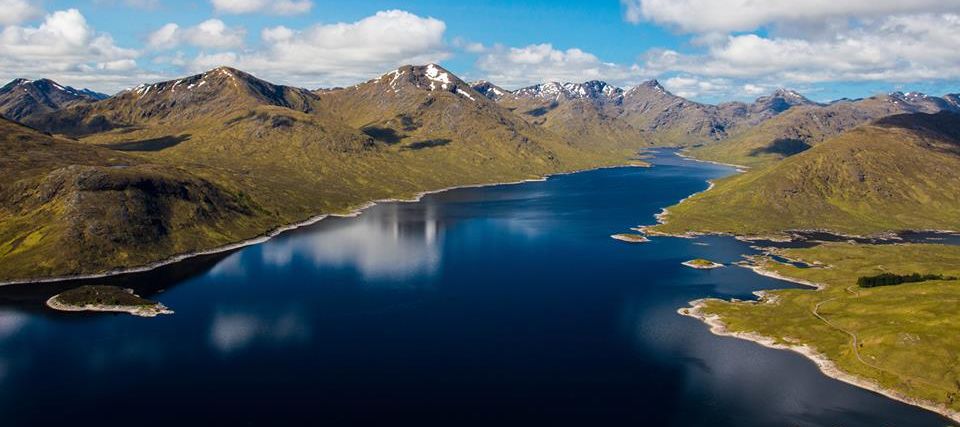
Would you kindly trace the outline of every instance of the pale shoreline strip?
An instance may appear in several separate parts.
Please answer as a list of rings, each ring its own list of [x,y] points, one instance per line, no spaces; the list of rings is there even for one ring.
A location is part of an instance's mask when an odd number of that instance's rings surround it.
[[[940,404],[924,400],[913,398],[895,390],[887,389],[872,381],[844,372],[830,359],[805,344],[792,345],[780,343],[769,337],[754,333],[729,331],[718,315],[702,313],[702,308],[709,299],[699,299],[690,302],[690,307],[676,310],[680,315],[687,316],[700,320],[710,326],[710,332],[718,336],[726,336],[751,341],[772,349],[793,351],[806,357],[814,363],[822,373],[828,377],[874,392],[895,400],[931,411],[946,417],[955,422],[960,422],[960,412]]]
[[[159,302],[149,306],[98,305],[98,306],[89,304],[82,306],[73,305],[61,303],[58,299],[59,295],[55,295],[46,301],[46,305],[50,308],[58,311],[71,312],[102,312],[125,313],[140,317],[155,317],[162,314],[172,314],[175,312]]]
[[[377,200],[364,203],[345,214],[319,214],[302,221],[277,227],[261,235],[245,240],[210,249],[175,255],[159,261],[140,266],[116,269],[95,273],[46,277],[0,281],[0,286],[62,282],[67,281],[96,279],[128,274],[146,272],[191,258],[200,256],[217,254],[263,243],[285,232],[312,225],[328,217],[355,217],[367,209],[378,204],[387,203],[414,203],[420,201],[424,196],[458,189],[479,188],[508,185],[514,185],[532,182],[541,182],[553,177],[599,170],[634,167],[650,167],[646,165],[632,164],[613,165],[547,174],[539,177],[514,181],[470,184],[446,187],[434,190],[428,190],[415,193],[411,198],[401,199],[394,198]]]
[[[707,324],[710,328],[710,332],[718,336],[726,336],[751,341],[769,348],[796,352],[811,360],[825,376],[874,392],[895,400],[931,411],[946,417],[952,421],[960,423],[960,412],[940,404],[910,397],[897,391],[884,388],[875,382],[844,372],[831,360],[807,345],[791,345],[778,343],[774,339],[755,333],[729,331],[718,315],[708,315],[702,312],[702,308],[709,299],[699,299],[689,302],[690,307],[676,310],[679,314],[697,319]],[[748,265],[736,264],[749,269],[759,275],[812,287],[817,290],[823,289],[825,285],[814,282],[782,275],[774,271],[767,270],[758,265]],[[700,233],[688,232],[681,235],[653,232],[658,235],[686,238],[691,238],[701,235],[730,235],[742,241],[758,240],[761,238],[749,238],[728,233]],[[717,164],[736,168],[738,172],[745,172],[740,166],[692,158],[679,151],[677,155],[687,160]],[[669,209],[663,208],[661,212],[655,216],[658,224],[665,224]],[[772,302],[762,291],[758,291],[759,303]],[[912,230],[954,234],[958,232],[949,230]],[[836,233],[831,233],[842,237],[865,238],[864,236],[846,236]],[[713,181],[707,181],[710,185],[703,193],[715,187]],[[651,226],[637,227],[641,232]],[[699,193],[683,198],[680,203]],[[785,240],[792,241],[792,237]]]

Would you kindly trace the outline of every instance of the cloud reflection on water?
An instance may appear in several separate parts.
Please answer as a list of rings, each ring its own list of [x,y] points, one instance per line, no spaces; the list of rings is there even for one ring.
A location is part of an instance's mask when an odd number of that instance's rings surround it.
[[[311,333],[309,323],[300,310],[292,309],[276,313],[264,313],[239,309],[218,309],[214,316],[211,326],[209,338],[211,345],[222,353],[229,353],[243,349],[257,342],[285,343],[290,342],[302,342],[308,339]]]
[[[338,222],[330,228],[271,242],[263,247],[262,260],[266,264],[281,268],[289,265],[295,258],[309,260],[316,268],[333,267],[353,267],[366,279],[403,279],[421,275],[433,275],[437,270],[441,261],[440,239],[443,227],[435,217],[433,209],[429,205],[424,209],[399,211],[399,205],[392,204],[379,206],[347,221]]]

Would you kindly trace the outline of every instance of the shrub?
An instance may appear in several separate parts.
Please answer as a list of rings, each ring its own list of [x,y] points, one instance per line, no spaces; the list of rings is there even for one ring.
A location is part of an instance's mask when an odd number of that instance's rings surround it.
[[[904,283],[910,283],[934,280],[956,280],[956,277],[948,277],[938,274],[923,274],[915,273],[907,275],[900,275],[892,273],[884,273],[874,276],[860,276],[857,282],[858,286],[865,288],[884,286],[898,285]]]

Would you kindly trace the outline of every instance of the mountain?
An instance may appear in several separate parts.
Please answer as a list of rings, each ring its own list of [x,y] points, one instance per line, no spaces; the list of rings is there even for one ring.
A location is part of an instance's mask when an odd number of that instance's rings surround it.
[[[108,99],[99,102],[76,105],[56,111],[24,117],[22,121],[30,126],[50,132],[79,136],[121,128],[170,125],[181,126],[198,120],[202,121],[229,116],[237,111],[263,106],[276,106],[302,112],[312,111],[316,97],[306,89],[275,85],[238,70],[227,67],[221,67],[203,73],[180,79],[141,85],[124,91]]]
[[[821,105],[812,101],[795,91],[781,88],[770,95],[757,98],[749,108],[750,113],[754,115],[765,116],[773,116],[786,111],[794,107],[801,106]]]
[[[590,81],[582,83],[545,83],[522,88],[497,99],[498,103],[512,111],[528,122],[549,130],[574,144],[591,145],[613,149],[634,149],[648,145],[649,138],[640,130],[619,119],[623,90],[603,81]]]
[[[43,130],[76,138],[75,142],[22,127],[4,136],[10,142],[29,141],[2,155],[15,166],[0,165],[12,187],[3,187],[4,206],[0,213],[0,280],[82,273],[99,273],[117,267],[140,266],[191,251],[208,249],[261,235],[284,225],[300,222],[321,214],[348,213],[374,200],[409,198],[421,192],[460,185],[518,181],[555,173],[624,163],[635,151],[574,144],[548,130],[529,123],[476,91],[452,73],[432,64],[402,67],[373,80],[352,87],[314,92],[272,84],[235,69],[220,68],[193,76],[136,87],[108,99],[31,116],[24,121]],[[53,256],[55,245],[72,248]]]
[[[340,117],[344,123],[362,130],[384,146],[397,150],[410,150],[435,151],[440,154],[464,150],[469,153],[461,161],[486,159],[493,161],[491,155],[512,161],[526,157],[530,163],[521,168],[534,170],[562,160],[573,161],[578,157],[591,158],[591,152],[585,151],[572,155],[582,147],[548,130],[525,121],[503,106],[503,102],[496,102],[482,94],[450,72],[435,64],[423,66],[404,66],[357,86],[321,94],[323,108]],[[505,94],[502,98],[514,98],[514,94]],[[477,158],[479,152],[485,153]]]
[[[653,135],[654,141],[661,145],[686,145],[718,140],[725,137],[728,127],[732,126],[735,117],[746,113],[739,108],[729,108],[732,104],[726,108],[693,102],[670,93],[657,80],[651,80],[631,88],[624,93],[619,118],[636,128],[641,129]]]
[[[0,278],[7,279],[97,272],[115,268],[142,265],[176,254],[222,245],[254,235],[270,225],[269,216],[259,206],[229,187],[217,185],[178,166],[159,164],[137,156],[50,136],[5,119],[0,119],[0,261]]]
[[[818,143],[865,123],[887,116],[909,113],[933,113],[941,111],[960,112],[957,95],[951,95],[941,98],[915,93],[905,94],[897,92],[858,100],[841,100],[825,105],[809,103],[799,104],[782,113],[751,127],[744,127],[719,144],[705,145],[691,150],[692,156],[703,159],[749,166],[759,166],[803,151]]]
[[[479,81],[471,82],[470,85],[475,91],[496,102],[511,93],[513,93],[487,81],[481,80]]]
[[[602,81],[595,80],[582,83],[564,83],[550,82],[522,88],[515,91],[512,96],[517,99],[528,99],[554,101],[584,99],[602,104],[611,103],[617,103],[622,99],[623,90],[607,83]]]
[[[914,113],[890,116],[839,134],[807,150],[761,168],[720,180],[712,190],[696,195],[669,209],[665,224],[653,228],[658,231],[671,232],[720,232],[747,235],[779,234],[789,230],[819,229],[848,234],[869,234],[903,230],[960,229],[960,159],[960,114],[945,111],[934,114]]]
[[[9,119],[18,121],[27,116],[49,112],[72,105],[93,102],[107,98],[109,96],[86,89],[77,90],[69,86],[63,86],[49,79],[42,79],[34,81],[20,78],[12,81],[0,88],[0,115]]]

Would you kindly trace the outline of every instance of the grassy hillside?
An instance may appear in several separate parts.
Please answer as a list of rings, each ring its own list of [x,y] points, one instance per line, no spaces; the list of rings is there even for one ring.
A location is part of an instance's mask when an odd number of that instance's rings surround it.
[[[260,235],[276,227],[325,213],[345,213],[376,199],[409,198],[419,192],[453,186],[530,179],[552,173],[625,163],[635,151],[575,145],[551,132],[528,123],[469,88],[454,76],[437,69],[430,78],[427,67],[406,67],[410,75],[395,92],[389,77],[344,90],[315,93],[269,84],[234,69],[219,69],[184,79],[144,86],[105,101],[64,109],[36,121],[51,130],[81,136],[81,144],[23,129],[24,136],[6,135],[3,158],[24,160],[0,171],[17,182],[5,193],[14,203],[0,215],[0,280],[105,271],[117,267],[138,266],[186,252],[208,249]],[[43,194],[47,187],[57,188],[56,197],[37,197],[13,200],[17,194]],[[448,78],[446,88],[437,82]]]
[[[720,180],[712,190],[694,196],[680,204],[669,208],[666,223],[652,228],[657,231],[675,233],[691,231],[732,233],[742,235],[767,235],[795,229],[817,229],[849,234],[867,234],[910,229],[960,229],[960,163],[957,134],[960,127],[960,116],[952,113],[940,113],[936,115],[918,114],[898,116],[846,132],[808,150],[771,165]]]
[[[810,263],[821,263],[829,268],[800,268],[766,259],[759,260],[761,268],[789,277],[826,285],[820,290],[793,289],[767,292],[762,303],[705,300],[700,308],[702,316],[717,316],[730,332],[758,334],[786,347],[805,345],[830,359],[840,370],[908,398],[930,402],[944,413],[960,411],[960,373],[957,369],[960,345],[955,338],[960,332],[960,280],[935,280],[871,288],[857,287],[857,278],[883,273],[906,274],[936,274],[955,277],[960,276],[960,247],[937,245],[866,245],[830,244],[807,249],[791,249],[782,251],[784,256]]]
[[[165,256],[221,245],[254,235],[275,223],[276,219],[235,187],[211,182],[184,168],[150,162],[143,158],[48,136],[6,120],[0,120],[0,240],[0,278],[5,279],[84,273],[146,264]]]

